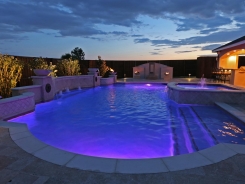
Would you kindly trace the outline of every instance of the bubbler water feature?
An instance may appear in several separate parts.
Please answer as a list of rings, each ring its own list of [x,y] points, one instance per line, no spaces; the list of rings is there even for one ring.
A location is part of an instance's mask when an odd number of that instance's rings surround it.
[[[206,79],[204,78],[204,74],[203,74],[199,83],[201,88],[204,88],[206,85]]]

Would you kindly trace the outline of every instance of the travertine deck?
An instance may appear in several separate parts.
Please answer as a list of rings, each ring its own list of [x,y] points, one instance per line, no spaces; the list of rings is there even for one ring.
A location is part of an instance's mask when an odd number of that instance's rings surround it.
[[[113,184],[125,183],[142,184],[152,184],[165,183],[169,184],[188,183],[212,184],[223,183],[245,183],[245,154],[240,154],[238,153],[231,157],[215,164],[189,169],[178,171],[165,172],[154,174],[131,174],[109,173],[94,172],[71,168],[64,166],[51,163],[38,158],[28,153],[15,144],[12,140],[9,133],[8,128],[0,128],[0,183],[14,183],[33,184],[52,183],[70,183],[74,184],[78,183],[95,184],[99,183],[100,184],[106,183]],[[137,167],[137,165],[131,165],[131,168]],[[241,152],[245,152],[245,150],[241,148]],[[217,157],[219,157],[220,153],[216,153]]]
[[[42,142],[33,136],[29,131],[25,124],[10,123],[2,121],[0,121],[0,126],[9,128],[10,136],[15,143],[21,148],[27,152],[39,158],[44,160],[55,164],[78,169],[85,170],[108,173],[119,173],[134,174],[157,173],[182,170],[214,164],[233,156],[239,153],[245,154],[245,145],[238,145],[228,144],[222,143],[207,149],[196,152],[193,153],[175,156],[152,159],[117,159],[101,158],[82,155],[77,154],[58,149],[48,145]]]

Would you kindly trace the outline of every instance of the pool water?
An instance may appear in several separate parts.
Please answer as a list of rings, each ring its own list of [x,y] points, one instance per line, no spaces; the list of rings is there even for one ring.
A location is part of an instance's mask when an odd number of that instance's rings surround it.
[[[218,84],[220,85],[212,85],[214,84],[210,85],[211,84],[207,85],[208,84],[201,86],[201,84],[178,84],[177,86],[182,88],[189,89],[197,89],[212,90],[223,90],[221,91],[226,90],[238,90],[238,89],[227,86],[222,85]]]
[[[242,123],[216,106],[188,105],[179,105],[168,99],[166,91],[166,85],[150,84],[114,84],[116,85],[104,86],[74,91],[66,93],[52,101],[36,105],[36,111],[10,120],[8,121],[15,122],[27,123],[29,129],[32,134],[40,140],[48,144],[61,149],[80,154],[99,157],[129,159],[155,158],[190,153],[210,147],[223,142],[228,143],[245,144],[244,126]]]

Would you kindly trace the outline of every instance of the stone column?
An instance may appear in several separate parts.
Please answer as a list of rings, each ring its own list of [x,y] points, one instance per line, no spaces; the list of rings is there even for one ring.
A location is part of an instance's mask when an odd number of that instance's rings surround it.
[[[43,86],[41,88],[42,101],[44,102],[48,101],[53,100],[55,92],[55,91],[54,87],[55,89],[54,83],[51,76],[33,76],[31,77],[33,81],[34,86],[35,85],[39,85]]]
[[[101,76],[98,76],[98,73],[99,69],[97,68],[88,68],[89,72],[88,71],[88,75],[93,75],[94,77],[93,81],[94,81],[93,85],[94,87],[99,86],[100,86],[100,80]]]

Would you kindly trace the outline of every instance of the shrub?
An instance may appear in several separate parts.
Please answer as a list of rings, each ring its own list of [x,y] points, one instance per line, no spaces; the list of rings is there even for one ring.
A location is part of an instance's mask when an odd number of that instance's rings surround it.
[[[106,61],[101,59],[100,55],[99,57],[98,55],[97,67],[99,68],[99,72],[102,77],[107,77],[110,75],[107,76],[106,74],[108,73],[109,69],[110,68],[106,65]]]
[[[69,59],[65,59],[57,63],[57,71],[58,69],[57,74],[59,76],[67,76],[78,75],[82,74],[80,72],[80,68],[79,61],[77,60],[72,60],[71,58]]]
[[[13,56],[3,55],[0,54],[0,95],[4,98],[11,97],[11,88],[17,87],[16,86],[17,82],[20,81],[22,74],[22,70],[24,66],[24,63],[21,61],[19,61],[15,58]]]
[[[78,60],[79,62],[81,73],[87,73],[88,69],[84,62],[85,58],[85,54],[81,48],[77,47],[75,47],[70,53],[66,53],[60,57],[62,58],[60,59],[64,59],[62,60],[67,59]]]

